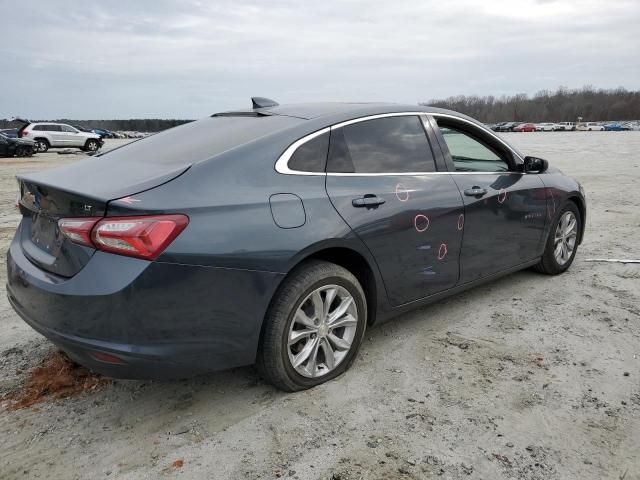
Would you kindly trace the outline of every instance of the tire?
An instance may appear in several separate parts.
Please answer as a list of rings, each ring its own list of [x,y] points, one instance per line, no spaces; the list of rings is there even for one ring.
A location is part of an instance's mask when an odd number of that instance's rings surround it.
[[[87,140],[83,148],[84,151],[92,152],[96,152],[100,147],[100,146],[97,140],[93,139],[88,139],[90,140]]]
[[[35,139],[35,145],[34,147],[37,153],[46,153],[50,147],[48,140],[40,138],[39,139]]]
[[[21,146],[17,146],[15,152],[15,156],[18,157],[22,157],[26,156],[25,149],[25,147]]]
[[[578,237],[580,233],[582,225],[582,219],[578,208],[575,203],[569,200],[559,212],[554,221],[550,230],[543,255],[538,264],[533,267],[534,271],[550,275],[556,275],[565,272],[571,265],[574,259],[578,249]],[[567,259],[563,262],[556,257],[556,240],[559,226],[567,214],[571,214],[575,219],[575,232],[573,248]]]
[[[356,358],[367,325],[367,304],[365,294],[358,280],[347,270],[335,264],[322,261],[310,261],[295,269],[285,280],[274,297],[265,317],[256,363],[257,370],[265,380],[282,390],[292,392],[307,389],[333,379],[345,372]],[[325,323],[324,318],[331,319],[331,315],[317,319],[314,298],[319,298],[325,310],[328,290],[336,290],[335,296],[328,306],[328,311],[335,313],[346,304],[350,308],[344,315],[339,315],[335,324],[344,322],[345,326],[331,328],[331,323]],[[307,360],[296,367],[293,362],[304,357],[304,348],[312,346]],[[335,364],[333,368],[328,367],[327,347],[332,351]],[[297,334],[300,339],[289,345],[289,337]],[[327,289],[323,298],[321,293],[315,294],[323,288]],[[348,349],[344,349],[348,339],[352,339]],[[304,318],[305,324],[299,323],[298,318]]]

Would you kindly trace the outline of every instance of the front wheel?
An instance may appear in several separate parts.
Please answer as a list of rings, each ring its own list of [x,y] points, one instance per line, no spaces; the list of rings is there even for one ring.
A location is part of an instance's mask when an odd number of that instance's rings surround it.
[[[99,145],[98,141],[94,139],[90,139],[89,141],[88,139],[85,145],[84,150],[90,152],[95,152],[99,149]]]
[[[256,364],[260,373],[268,382],[285,391],[297,391],[310,388],[337,377],[349,368],[356,356],[365,331],[367,320],[367,309],[364,291],[355,276],[342,267],[325,261],[313,261],[300,266],[286,279],[276,295],[266,316]]]
[[[576,205],[572,202],[568,202],[562,209],[551,228],[549,234],[546,244],[544,253],[540,261],[534,268],[535,270],[545,274],[554,275],[562,273],[568,269],[574,260],[578,246],[578,237],[581,230],[581,220],[580,213]]]

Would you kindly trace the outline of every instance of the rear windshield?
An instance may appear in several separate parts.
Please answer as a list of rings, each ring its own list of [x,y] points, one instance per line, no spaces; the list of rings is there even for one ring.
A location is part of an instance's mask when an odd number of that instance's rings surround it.
[[[275,115],[271,116],[250,117],[246,116],[232,116],[210,117],[164,131],[140,140],[131,143],[99,156],[105,160],[114,161],[121,160],[162,165],[184,165],[202,161],[258,138],[295,125],[304,121],[296,118]]]

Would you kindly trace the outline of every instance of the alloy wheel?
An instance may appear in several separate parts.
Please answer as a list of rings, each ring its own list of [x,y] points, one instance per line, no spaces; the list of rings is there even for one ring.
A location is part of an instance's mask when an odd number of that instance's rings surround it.
[[[287,346],[288,356],[291,366],[301,375],[308,378],[315,378],[323,376],[334,370],[348,355],[356,334],[358,323],[358,313],[356,303],[353,297],[346,288],[336,285],[324,285],[310,293],[297,308],[290,326],[287,339]]]
[[[575,215],[572,211],[568,211],[563,214],[558,223],[555,234],[554,243],[554,255],[557,262],[561,266],[567,263],[571,257],[575,248],[578,231],[578,223]]]

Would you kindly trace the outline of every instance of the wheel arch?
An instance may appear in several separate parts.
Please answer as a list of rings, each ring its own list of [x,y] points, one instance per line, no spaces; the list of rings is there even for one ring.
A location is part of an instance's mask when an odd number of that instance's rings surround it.
[[[360,248],[359,241],[354,238],[355,246],[351,241],[327,240],[311,246],[302,251],[292,259],[285,275],[274,292],[269,303],[269,308],[277,296],[287,278],[306,263],[315,260],[321,260],[336,264],[348,270],[358,279],[366,295],[368,317],[367,322],[369,326],[376,321],[379,301],[383,299],[385,295],[383,283],[375,261],[364,248]],[[262,329],[265,327],[263,322]]]
[[[578,244],[581,244],[583,239],[586,226],[586,206],[584,200],[576,194],[571,194],[566,200],[574,203],[578,209],[580,214],[581,226],[578,239]]]

